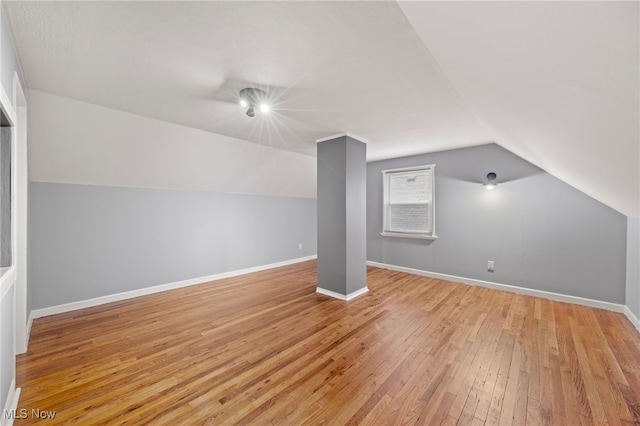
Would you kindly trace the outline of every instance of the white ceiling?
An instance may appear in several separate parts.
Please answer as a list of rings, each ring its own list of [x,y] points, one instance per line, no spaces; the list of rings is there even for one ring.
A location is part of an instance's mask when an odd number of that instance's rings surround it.
[[[629,216],[640,215],[640,58],[639,2],[559,2],[401,2],[400,6],[458,92],[497,143],[604,203]]]
[[[586,2],[373,2],[4,2],[28,87],[33,89],[228,136],[315,156],[315,139],[344,131],[368,140],[368,160],[372,160],[473,145],[494,141],[623,213],[634,216],[640,215],[640,155],[638,145],[638,3]],[[260,87],[275,98],[274,115],[249,119],[237,105],[237,91],[246,86]]]
[[[369,155],[371,159],[488,142],[486,136],[394,2],[64,2],[8,2],[7,7],[26,80],[30,88],[234,137],[315,156],[315,139],[348,131],[372,142]],[[246,117],[238,105],[238,92],[246,86],[258,86],[275,98],[274,113],[267,119]]]

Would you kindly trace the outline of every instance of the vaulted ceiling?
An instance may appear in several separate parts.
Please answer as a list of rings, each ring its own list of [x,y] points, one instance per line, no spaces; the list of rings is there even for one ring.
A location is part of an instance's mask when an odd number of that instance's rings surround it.
[[[123,2],[4,2],[28,88],[304,154],[315,155],[315,139],[347,131],[368,141],[368,160],[373,160],[495,142],[624,214],[640,215],[639,82],[639,3],[635,2]],[[247,118],[237,104],[239,89],[252,86],[264,89],[274,100],[274,112],[266,117]]]
[[[640,59],[639,2],[577,2],[542,2],[401,2],[401,8],[459,94],[494,141],[593,197],[630,216],[638,216],[640,211]]]

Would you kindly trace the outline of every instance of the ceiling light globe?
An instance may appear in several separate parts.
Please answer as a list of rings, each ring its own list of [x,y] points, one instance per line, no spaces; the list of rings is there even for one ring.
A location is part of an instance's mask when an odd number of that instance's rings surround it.
[[[243,99],[241,99],[240,102],[241,107],[246,108],[250,105],[249,104],[247,100]]]
[[[260,111],[263,113],[268,113],[270,110],[270,106],[267,104],[264,103],[260,105]]]

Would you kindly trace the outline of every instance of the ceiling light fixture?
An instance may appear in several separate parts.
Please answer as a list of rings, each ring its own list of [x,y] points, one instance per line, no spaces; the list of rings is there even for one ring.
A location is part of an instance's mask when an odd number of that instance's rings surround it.
[[[496,173],[492,172],[491,172],[486,175],[487,182],[483,185],[487,190],[491,190],[495,188],[497,185],[495,181],[497,177]]]
[[[240,105],[247,110],[245,112],[248,117],[255,117],[256,107],[263,113],[268,113],[270,110],[267,93],[257,88],[245,88],[240,91]]]

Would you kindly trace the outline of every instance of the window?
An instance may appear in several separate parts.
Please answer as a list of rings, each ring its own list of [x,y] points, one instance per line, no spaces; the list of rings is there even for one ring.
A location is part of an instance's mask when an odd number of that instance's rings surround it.
[[[434,197],[434,178],[435,164],[415,167],[389,170],[383,170],[383,230],[381,235],[386,236],[413,238],[436,239],[435,232]]]

